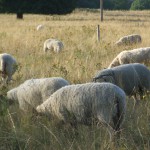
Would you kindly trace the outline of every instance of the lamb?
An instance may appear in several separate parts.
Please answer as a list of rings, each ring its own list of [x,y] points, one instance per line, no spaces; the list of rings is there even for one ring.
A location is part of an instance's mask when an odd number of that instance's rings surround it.
[[[52,50],[57,53],[58,53],[63,50],[64,46],[64,45],[60,40],[54,39],[47,39],[44,43],[44,47],[43,48],[44,52],[47,52],[48,50]]]
[[[42,103],[52,94],[57,90],[65,86],[69,85],[69,82],[66,80],[60,77],[50,77],[52,78],[48,78],[32,79],[28,80],[24,82],[24,83],[17,87],[7,92],[7,97],[10,103],[17,101],[19,104],[20,109],[26,112],[34,111],[36,107]]]
[[[142,39],[140,35],[136,34],[131,34],[133,35],[128,35],[121,38],[114,44],[118,46],[125,45],[133,44],[137,43],[141,43]]]
[[[140,99],[142,99],[145,92],[149,91],[150,89],[150,72],[146,66],[142,64],[136,63],[132,63],[134,64],[125,64],[120,66],[116,66],[116,67],[108,69],[104,69],[98,72],[93,79],[94,82],[110,82],[118,86],[123,89],[128,96],[133,96],[133,97],[135,101],[135,105],[138,101],[136,100],[139,100],[137,96],[140,96]]]
[[[12,80],[12,76],[15,72],[17,69],[17,62],[13,56],[9,54],[5,53],[1,53],[3,54],[0,54],[0,71],[2,76],[2,80],[3,82],[8,84],[10,80],[11,81]]]
[[[36,29],[37,29],[37,31],[44,29],[44,25],[40,24],[41,25],[38,25]]]
[[[43,103],[36,108],[37,112],[42,115],[46,115],[50,117],[50,118],[54,118],[56,117],[57,119],[66,123],[70,123],[72,125],[76,127],[77,123],[83,124],[89,126],[93,123],[92,120],[96,123],[101,123],[107,126],[109,130],[110,136],[115,131],[119,131],[122,124],[123,123],[126,111],[126,96],[123,90],[121,89],[117,86],[113,84],[109,83],[86,83],[84,84],[70,85],[62,88],[57,91],[53,94]]]
[[[135,63],[142,63],[146,65],[147,64],[150,62],[150,47],[147,47],[143,48],[135,49],[127,51],[123,51],[117,55],[111,63],[108,68],[110,68],[124,64]]]

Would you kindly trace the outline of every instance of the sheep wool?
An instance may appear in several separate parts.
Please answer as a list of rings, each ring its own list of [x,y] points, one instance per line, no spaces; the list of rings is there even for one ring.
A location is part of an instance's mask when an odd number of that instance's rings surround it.
[[[145,47],[147,48],[132,49],[134,50],[123,51],[117,55],[111,63],[108,68],[110,68],[124,64],[135,63],[140,63],[145,64],[145,65],[150,63],[150,47]]]
[[[136,34],[131,34],[133,35],[128,35],[121,38],[114,44],[118,46],[125,45],[129,44],[128,45],[130,44],[141,43],[142,39],[140,35]]]
[[[109,83],[86,83],[84,84],[70,85],[62,88],[57,91],[53,94],[43,103],[36,108],[37,112],[51,117],[55,117],[67,123],[68,122],[75,125],[75,124],[80,123],[86,125],[91,125],[93,120],[93,119],[97,122],[101,123],[109,127],[113,128],[113,130],[119,130],[121,126],[125,116],[126,108],[126,97],[124,91],[117,86],[113,84]]]
[[[0,55],[0,71],[2,75],[2,80],[6,83],[8,83],[11,79],[12,81],[12,76],[15,72],[17,69],[17,62],[13,56],[9,54],[5,53],[1,54]]]
[[[112,67],[114,68],[100,70],[95,76],[93,79],[96,82],[110,82],[117,85],[118,86],[123,89],[128,96],[133,96],[136,101],[138,93],[141,97],[140,99],[143,97],[144,93],[145,92],[150,90],[150,72],[146,66],[142,64],[136,63],[132,63],[134,64],[125,64],[120,66]]]
[[[40,24],[41,25],[38,25],[36,29],[38,30],[36,31],[39,31],[43,29],[44,29],[44,25]]]
[[[36,107],[37,106],[44,102],[47,98],[57,90],[65,86],[69,85],[69,82],[64,79],[60,77],[54,77],[50,78],[46,78],[36,79],[31,79],[26,81],[22,84],[19,86],[7,92],[7,97],[9,100],[10,101],[17,101],[19,104],[20,109],[21,109],[24,111],[29,111],[35,109]]]
[[[44,52],[47,52],[48,50],[53,51],[57,53],[58,53],[63,50],[64,46],[64,44],[60,41],[56,39],[47,39],[44,43],[44,47],[43,48]]]

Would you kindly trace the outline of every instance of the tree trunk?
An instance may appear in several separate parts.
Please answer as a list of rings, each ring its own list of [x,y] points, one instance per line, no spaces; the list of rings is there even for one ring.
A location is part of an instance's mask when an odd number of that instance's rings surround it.
[[[17,19],[23,19],[23,13],[19,12],[17,14]]]

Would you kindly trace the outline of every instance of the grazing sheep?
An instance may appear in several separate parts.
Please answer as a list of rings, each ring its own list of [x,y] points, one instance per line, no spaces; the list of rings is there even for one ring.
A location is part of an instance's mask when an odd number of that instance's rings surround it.
[[[76,126],[78,122],[79,123],[86,125],[90,125],[94,122],[101,123],[107,126],[110,132],[108,133],[112,133],[115,131],[119,131],[120,128],[124,119],[126,110],[126,97],[124,91],[117,86],[113,84],[109,83],[88,83],[84,84],[70,85],[62,88],[57,91],[52,95],[43,103],[36,108],[36,109],[39,114],[43,114],[49,116],[51,119],[51,117],[55,117],[59,120],[70,123],[70,124]]]
[[[52,50],[57,53],[59,53],[61,50],[62,52],[62,50],[64,47],[63,43],[60,41],[56,39],[47,39],[44,43],[44,49],[43,47],[44,52],[47,52],[48,50]]]
[[[94,78],[93,77],[93,81],[98,82],[110,82],[118,86],[123,89],[128,96],[133,96],[134,99],[137,100],[138,93],[140,95],[140,99],[143,97],[144,93],[145,92],[150,90],[150,72],[146,66],[142,64],[136,63],[133,64],[127,64],[119,66],[109,69],[104,69],[98,72]]]
[[[9,54],[5,53],[1,54],[0,55],[0,70],[2,77],[2,81],[3,79],[4,83],[8,83],[11,79],[12,81],[12,76],[15,72],[17,69],[17,63],[14,57]]]
[[[39,105],[44,102],[47,98],[57,90],[65,86],[69,85],[69,82],[64,79],[60,77],[53,77],[51,78],[47,78],[35,79],[31,79],[26,81],[22,84],[19,86],[7,92],[7,97],[9,101],[18,101],[20,109],[25,110],[23,111],[28,111],[33,110]]]
[[[37,31],[44,29],[44,25],[40,25],[42,24],[38,25],[36,29],[37,29]]]
[[[108,68],[110,68],[124,64],[135,63],[142,63],[146,65],[147,64],[150,62],[150,47],[145,47],[147,48],[143,48],[135,49],[127,51],[123,51],[116,56],[116,57],[111,63]]]
[[[142,39],[140,35],[136,34],[131,34],[133,35],[128,35],[121,38],[114,44],[118,46],[132,44],[138,43],[141,43]]]

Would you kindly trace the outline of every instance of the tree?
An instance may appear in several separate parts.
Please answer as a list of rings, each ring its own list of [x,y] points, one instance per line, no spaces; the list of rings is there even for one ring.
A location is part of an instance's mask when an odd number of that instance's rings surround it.
[[[127,0],[112,0],[113,5],[114,3],[113,9],[121,10],[125,10],[129,9],[129,1]]]
[[[18,18],[22,19],[23,15],[23,13],[26,13],[24,12],[28,13],[30,9],[31,11],[32,9],[32,5],[33,7],[34,2],[36,2],[36,0],[30,0],[30,2],[29,2],[26,0],[15,0],[15,2],[11,0],[0,0],[0,4],[2,8],[3,12],[10,13],[15,13],[17,14],[17,18]]]
[[[77,7],[80,8],[99,8],[100,2],[99,0],[78,0],[77,3]]]
[[[20,16],[24,17],[23,16],[23,13],[27,13],[44,14],[64,14],[69,13],[74,10],[76,6],[76,1],[78,0],[14,0],[16,1],[10,0],[0,0],[0,12],[11,13],[16,13],[18,18]]]
[[[139,10],[150,9],[150,0],[134,0],[134,2],[132,4],[130,9],[133,10]]]
[[[103,6],[104,4],[104,9],[109,9],[110,10],[114,9],[114,4],[112,0],[104,0]]]

